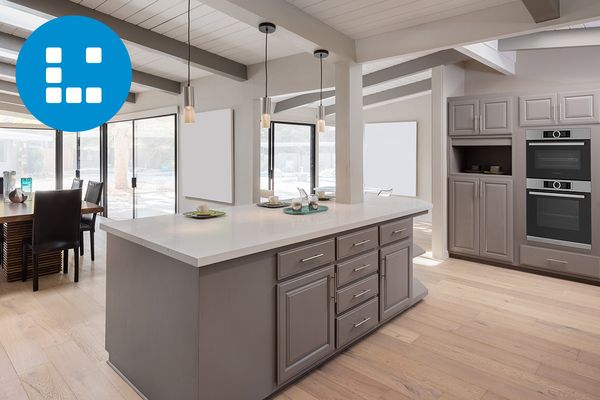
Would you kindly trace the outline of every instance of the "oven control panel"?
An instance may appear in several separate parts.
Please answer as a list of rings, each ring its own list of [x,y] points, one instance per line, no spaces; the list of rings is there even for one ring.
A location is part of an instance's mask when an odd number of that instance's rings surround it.
[[[569,190],[573,187],[572,186],[571,182],[567,181],[544,181],[543,183],[543,187],[547,189],[552,189],[561,190],[559,189],[565,190]]]
[[[571,131],[569,130],[547,130],[543,131],[543,138],[552,139],[552,138],[557,139],[562,139],[571,138]]]

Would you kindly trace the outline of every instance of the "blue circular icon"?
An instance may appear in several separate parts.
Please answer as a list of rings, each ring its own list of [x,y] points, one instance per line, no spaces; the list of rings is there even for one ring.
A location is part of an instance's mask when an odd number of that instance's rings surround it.
[[[23,103],[33,116],[46,125],[58,130],[75,132],[92,129],[110,120],[120,109],[126,100],[130,90],[132,75],[132,67],[127,49],[117,34],[104,24],[91,18],[78,16],[66,16],[51,20],[34,31],[22,46],[18,57],[16,69],[16,83]]]

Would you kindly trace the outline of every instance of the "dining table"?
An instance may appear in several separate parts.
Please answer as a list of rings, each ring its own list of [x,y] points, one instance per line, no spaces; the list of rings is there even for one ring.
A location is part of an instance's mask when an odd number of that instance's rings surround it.
[[[0,221],[2,233],[1,243],[2,245],[2,260],[0,264],[0,279],[8,282],[21,280],[22,251],[23,247],[22,244],[24,239],[31,239],[34,215],[34,201],[30,200],[20,203],[9,203],[0,200]],[[39,275],[46,275],[60,272],[62,268],[62,251],[44,254],[39,257]],[[82,201],[81,206],[81,214],[90,214],[104,212],[104,207],[90,202]],[[30,251],[28,251],[27,260],[28,278],[32,276],[32,261]]]

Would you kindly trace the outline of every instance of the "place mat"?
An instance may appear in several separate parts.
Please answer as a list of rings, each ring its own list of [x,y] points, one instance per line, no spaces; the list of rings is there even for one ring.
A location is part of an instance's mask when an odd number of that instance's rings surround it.
[[[256,204],[257,206],[267,208],[278,208],[289,207],[291,203],[287,202],[272,203],[268,202],[262,202]]]
[[[294,211],[291,207],[287,208],[284,208],[283,212],[286,214],[291,215],[305,215],[317,213],[324,212],[328,210],[328,208],[329,207],[320,205],[318,209],[316,210],[312,210],[307,206],[303,206],[301,210],[299,211]]]
[[[222,211],[213,210],[209,210],[208,213],[202,213],[198,211],[193,211],[182,214],[186,217],[196,219],[207,219],[214,218],[222,216],[224,216],[226,213]]]

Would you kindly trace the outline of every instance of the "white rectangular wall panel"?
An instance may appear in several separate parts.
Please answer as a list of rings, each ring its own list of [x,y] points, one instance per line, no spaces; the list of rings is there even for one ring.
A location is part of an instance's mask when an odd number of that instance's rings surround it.
[[[378,189],[393,189],[393,195],[416,196],[417,160],[417,121],[409,122],[375,123],[365,124],[364,141],[364,185],[367,190]]]
[[[181,124],[181,132],[179,152],[181,156],[180,171],[182,181],[182,195],[187,197],[217,202],[234,203],[234,162],[233,109],[227,109],[217,110],[197,113],[195,124]]]

